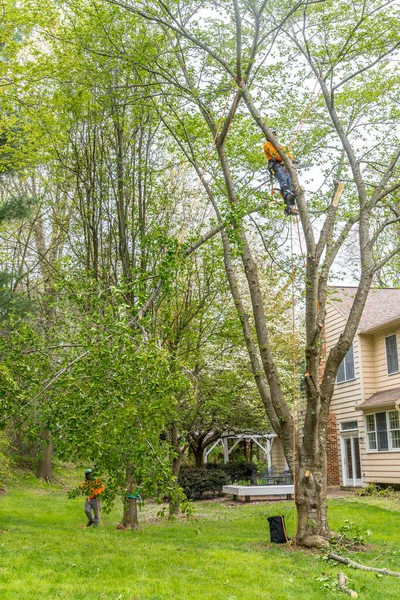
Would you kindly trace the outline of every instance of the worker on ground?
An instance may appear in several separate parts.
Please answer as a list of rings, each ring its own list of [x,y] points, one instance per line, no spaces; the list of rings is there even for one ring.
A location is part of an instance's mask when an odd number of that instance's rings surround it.
[[[285,214],[292,215],[297,215],[298,212],[295,206],[295,197],[292,191],[290,174],[286,168],[279,152],[282,148],[293,162],[294,160],[293,156],[290,151],[287,151],[283,145],[278,143],[278,150],[275,149],[271,143],[268,140],[264,145],[264,151],[268,161],[268,170],[277,180],[279,182],[281,194],[286,205],[284,210]],[[272,134],[276,136],[276,131],[272,130]]]
[[[93,473],[92,469],[87,469],[85,472],[85,480],[79,487],[87,492],[87,498],[85,504],[84,510],[88,520],[87,527],[93,525],[97,528],[100,521],[100,495],[105,489],[104,484],[97,478],[93,479]]]

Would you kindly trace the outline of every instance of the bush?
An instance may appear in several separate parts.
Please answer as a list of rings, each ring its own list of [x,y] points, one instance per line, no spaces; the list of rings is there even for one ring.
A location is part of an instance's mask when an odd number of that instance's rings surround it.
[[[179,485],[181,486],[187,498],[194,499],[199,499],[203,497],[203,494],[208,493],[215,496],[218,493],[222,492],[222,486],[228,484],[229,482],[227,475],[223,470],[217,468],[205,469],[201,469],[194,467],[184,467],[181,468],[178,480]]]
[[[257,470],[256,465],[250,462],[229,462],[225,464],[215,463],[206,464],[206,469],[216,469],[223,470],[226,474],[229,480],[229,483],[233,483],[244,482],[251,483],[255,477]]]
[[[368,485],[362,488],[356,492],[356,495],[361,496],[378,496],[389,497],[395,489],[391,486],[383,484],[369,483]]]

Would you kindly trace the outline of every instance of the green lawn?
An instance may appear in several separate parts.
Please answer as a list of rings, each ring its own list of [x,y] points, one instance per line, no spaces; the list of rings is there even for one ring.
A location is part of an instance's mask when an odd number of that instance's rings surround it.
[[[290,599],[305,600],[347,597],[336,591],[324,588],[318,577],[325,576],[332,581],[340,569],[323,561],[320,556],[301,551],[292,552],[285,546],[270,545],[267,517],[276,514],[285,514],[289,536],[292,532],[293,512],[290,502],[233,505],[230,501],[196,503],[196,521],[159,522],[155,518],[156,508],[149,506],[142,511],[142,529],[138,532],[116,531],[115,526],[120,515],[119,505],[110,515],[103,515],[103,526],[96,530],[78,527],[85,522],[82,499],[67,500],[64,488],[29,483],[11,488],[6,496],[0,496],[1,515],[0,530],[0,600],[37,600],[65,598],[73,600],[105,599],[110,600],[277,600]],[[330,501],[331,524],[337,529],[346,518],[358,523],[362,530],[372,530],[372,535],[368,541],[375,547],[367,553],[352,555],[354,559],[366,564],[400,570],[400,508],[397,501],[354,498]],[[375,575],[344,567],[361,599],[400,599],[400,579],[389,577],[379,578]]]

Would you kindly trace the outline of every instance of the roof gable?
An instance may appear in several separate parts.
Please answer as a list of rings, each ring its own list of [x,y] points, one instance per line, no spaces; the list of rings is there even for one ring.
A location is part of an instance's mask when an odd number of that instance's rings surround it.
[[[358,329],[360,333],[365,333],[389,323],[400,318],[400,289],[388,288],[371,289],[368,296],[360,322]],[[358,287],[335,287],[330,289],[329,302],[337,308],[346,318],[349,316]]]

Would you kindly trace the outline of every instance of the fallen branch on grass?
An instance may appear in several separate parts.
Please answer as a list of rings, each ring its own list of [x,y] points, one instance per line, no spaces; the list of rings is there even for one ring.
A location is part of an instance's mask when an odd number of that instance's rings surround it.
[[[366,571],[374,572],[376,573],[388,575],[396,577],[400,577],[400,572],[391,571],[387,569],[383,568],[379,568],[369,567],[355,562],[350,559],[337,555],[333,553],[329,553],[328,558],[343,564],[351,566],[354,568],[360,569]]]
[[[345,574],[343,572],[339,572],[338,575],[338,588],[339,590],[344,592],[350,596],[352,598],[357,599],[358,597],[358,593],[353,590],[347,587],[346,582],[347,578]]]

